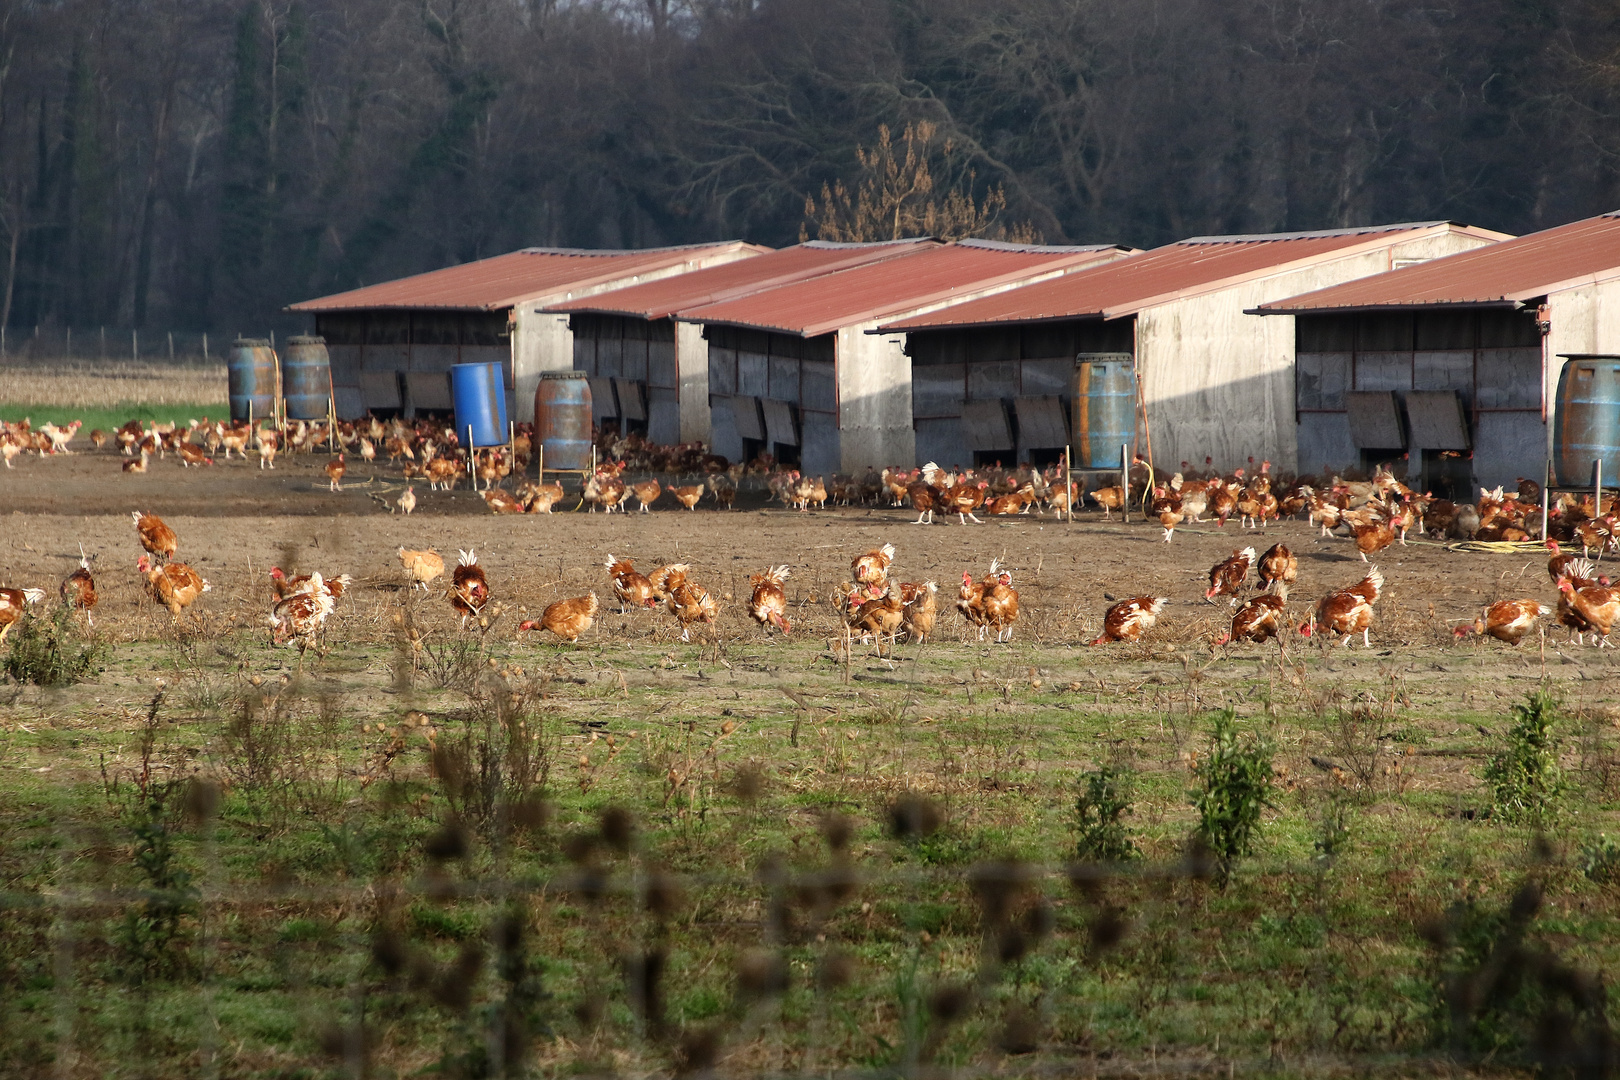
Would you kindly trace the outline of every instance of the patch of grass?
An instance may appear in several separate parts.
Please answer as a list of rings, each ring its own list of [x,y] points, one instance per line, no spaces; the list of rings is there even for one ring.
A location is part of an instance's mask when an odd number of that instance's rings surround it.
[[[203,418],[223,419],[229,416],[229,401],[221,399],[212,403],[196,402],[165,404],[131,401],[121,401],[102,406],[76,407],[58,404],[18,404],[11,402],[0,404],[0,419],[13,423],[28,418],[36,428],[48,421],[64,426],[74,420],[80,420],[84,426],[69,448],[76,451],[89,449],[88,433],[98,428],[109,434],[132,419],[147,424],[154,422],[179,424]]]

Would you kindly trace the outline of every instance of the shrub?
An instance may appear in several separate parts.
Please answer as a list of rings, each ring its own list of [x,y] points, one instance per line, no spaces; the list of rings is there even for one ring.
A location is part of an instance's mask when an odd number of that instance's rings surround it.
[[[1076,804],[1079,834],[1077,854],[1081,860],[1100,862],[1124,862],[1139,855],[1136,844],[1130,839],[1122,819],[1130,811],[1135,780],[1135,773],[1127,768],[1104,766],[1082,776],[1082,789]]]
[[[1229,710],[1215,715],[1209,751],[1195,771],[1201,786],[1190,795],[1200,817],[1196,835],[1218,862],[1223,883],[1236,860],[1250,854],[1272,783],[1272,748],[1268,742],[1252,736],[1240,739],[1235,727],[1234,714]]]
[[[94,640],[87,641],[79,637],[70,610],[60,606],[48,615],[25,614],[14,630],[11,648],[4,661],[4,671],[13,681],[49,687],[70,685],[82,681],[96,668],[103,658],[106,646]]]
[[[1492,758],[1485,771],[1485,779],[1492,789],[1493,798],[1492,815],[1502,821],[1539,823],[1555,812],[1563,786],[1562,774],[1557,761],[1557,740],[1554,730],[1558,701],[1549,691],[1542,689],[1530,694],[1525,703],[1512,706],[1513,722],[1507,734],[1507,745]]]
[[[1579,863],[1582,873],[1589,879],[1600,884],[1620,883],[1620,843],[1601,834],[1598,838],[1582,847]]]

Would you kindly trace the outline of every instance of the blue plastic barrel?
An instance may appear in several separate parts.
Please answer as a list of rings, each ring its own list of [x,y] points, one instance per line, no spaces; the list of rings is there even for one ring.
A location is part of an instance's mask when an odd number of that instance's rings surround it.
[[[1073,404],[1073,428],[1076,445],[1073,462],[1076,467],[1097,469],[1121,467],[1122,448],[1135,442],[1136,391],[1132,355],[1125,353],[1079,354],[1076,365]]]
[[[465,441],[471,428],[472,447],[504,446],[508,441],[508,430],[503,369],[500,362],[453,364],[450,369],[457,436]]]
[[[285,351],[281,361],[286,414],[289,419],[318,420],[327,418],[332,390],[329,355],[323,336],[295,336],[287,339]]]
[[[1579,488],[1594,483],[1593,461],[1601,461],[1604,485],[1620,484],[1620,356],[1580,356],[1569,358],[1560,374],[1554,412],[1553,457],[1556,482],[1560,487]]]
[[[229,407],[233,422],[271,418],[274,412],[277,368],[275,355],[267,339],[239,339],[233,342],[227,357]]]
[[[535,435],[544,448],[544,468],[567,471],[586,470],[591,466],[593,416],[591,387],[585,371],[542,371],[535,395]]]

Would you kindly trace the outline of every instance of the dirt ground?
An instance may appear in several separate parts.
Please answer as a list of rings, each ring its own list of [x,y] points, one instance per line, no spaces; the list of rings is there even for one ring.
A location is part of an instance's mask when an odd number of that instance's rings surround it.
[[[593,588],[608,595],[600,563],[610,552],[644,566],[683,560],[732,600],[722,618],[722,635],[750,629],[741,612],[749,574],[776,562],[793,567],[789,593],[812,632],[835,632],[833,610],[821,603],[847,575],[850,556],[886,542],[896,544],[901,580],[936,580],[947,613],[964,570],[981,577],[993,557],[1012,569],[1024,609],[1017,639],[1052,646],[1081,644],[1095,633],[1111,596],[1164,595],[1172,602],[1148,642],[1185,647],[1218,634],[1226,610],[1202,600],[1208,567],[1240,546],[1287,542],[1300,559],[1300,580],[1290,599],[1301,619],[1322,592],[1358,581],[1366,569],[1348,540],[1322,537],[1303,521],[1285,521],[1263,531],[1208,525],[1181,528],[1168,546],[1156,524],[1107,522],[1098,511],[1083,512],[1072,524],[1034,515],[961,526],[954,519],[917,527],[909,509],[856,507],[799,513],[767,501],[756,481],[746,481],[736,511],[684,511],[666,495],[649,515],[570,512],[518,517],[495,517],[473,491],[430,492],[417,484],[419,507],[411,518],[388,514],[386,504],[403,486],[396,470],[353,463],[341,494],[328,491],[323,456],[282,457],[273,472],[237,458],[208,468],[182,469],[174,459],[153,462],[147,475],[123,474],[117,453],[85,451],[64,457],[21,456],[0,481],[12,517],[0,555],[0,578],[7,584],[45,587],[50,593],[78,559],[78,544],[91,555],[104,600],[97,620],[115,633],[141,598],[133,565],[140,552],[130,520],[132,509],[159,513],[180,535],[180,557],[219,585],[247,584],[274,564],[332,575],[345,572],[390,596],[404,580],[394,551],[399,547],[476,550],[498,600],[528,607]],[[1449,628],[1494,600],[1511,597],[1556,601],[1540,556],[1462,553],[1416,539],[1376,558],[1387,582],[1373,631],[1375,654],[1407,658],[1491,655],[1516,668],[1540,660],[1535,637],[1515,651],[1492,642],[1452,645]],[[1609,669],[1613,652],[1566,646],[1562,628],[1548,631],[1548,659],[1587,672]],[[953,614],[941,618],[941,641],[960,640],[968,630]]]

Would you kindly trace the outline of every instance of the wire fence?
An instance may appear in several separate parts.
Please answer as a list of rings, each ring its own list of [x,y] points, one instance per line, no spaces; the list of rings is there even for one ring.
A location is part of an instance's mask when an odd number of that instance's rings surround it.
[[[231,344],[241,333],[107,327],[34,327],[0,326],[0,363],[75,361],[114,361],[192,363],[223,363]]]

